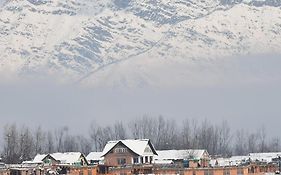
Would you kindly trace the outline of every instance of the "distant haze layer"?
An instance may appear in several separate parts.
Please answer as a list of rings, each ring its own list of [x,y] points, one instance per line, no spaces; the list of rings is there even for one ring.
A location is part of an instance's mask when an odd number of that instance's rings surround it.
[[[96,87],[84,86],[80,84],[60,84],[50,81],[18,81],[15,83],[8,83],[0,85],[0,124],[2,128],[6,123],[13,123],[22,124],[34,127],[40,125],[46,129],[52,129],[63,126],[69,126],[71,131],[77,133],[87,132],[91,122],[95,121],[102,125],[110,124],[116,121],[128,121],[146,114],[152,116],[158,117],[159,115],[176,120],[180,124],[185,118],[202,120],[207,119],[214,123],[219,123],[223,120],[228,120],[232,129],[243,129],[252,131],[264,126],[270,135],[278,136],[280,132],[281,112],[281,93],[280,68],[279,70],[280,61],[279,56],[260,56],[257,58],[236,58],[237,62],[226,67],[221,65],[211,71],[203,71],[195,76],[199,76],[201,81],[209,81],[211,77],[221,76],[220,81],[215,81],[211,84],[199,83],[195,80],[191,87],[189,84],[166,87],[162,87],[148,86],[136,88],[122,87],[124,88],[117,88],[105,86]],[[167,79],[166,81],[173,84],[173,79]],[[111,75],[116,75],[119,73],[113,71]],[[182,78],[182,81],[188,81],[188,76],[186,79]]]

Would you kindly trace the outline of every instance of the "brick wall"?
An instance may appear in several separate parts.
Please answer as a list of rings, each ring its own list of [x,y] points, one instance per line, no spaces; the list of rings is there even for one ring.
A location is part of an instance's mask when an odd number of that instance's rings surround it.
[[[10,174],[8,170],[0,170],[0,175],[9,175]]]
[[[116,147],[112,150],[112,151],[105,155],[104,159],[105,163],[105,165],[112,166],[122,166],[122,164],[118,163],[118,159],[125,159],[125,163],[126,165],[130,165],[133,164],[132,159],[133,157],[137,157],[137,155],[125,147],[123,147],[120,145]],[[119,148],[123,148],[127,151],[123,152],[116,152],[116,149],[121,149]]]

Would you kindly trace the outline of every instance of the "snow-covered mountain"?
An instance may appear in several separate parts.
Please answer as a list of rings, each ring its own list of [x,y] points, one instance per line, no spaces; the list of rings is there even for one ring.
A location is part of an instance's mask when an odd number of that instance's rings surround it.
[[[122,82],[130,83],[130,80],[141,82],[150,82],[150,71],[160,69],[175,69],[174,65],[183,65],[182,70],[191,70],[190,66],[199,63],[208,64],[213,61],[237,55],[277,53],[281,53],[281,0],[275,0],[254,1],[246,0],[124,0],[7,0],[1,8],[0,13],[0,74],[8,76],[13,75],[51,75],[60,79],[76,80],[88,84],[96,84],[117,76],[118,81],[122,78]],[[185,74],[181,71],[176,74]]]

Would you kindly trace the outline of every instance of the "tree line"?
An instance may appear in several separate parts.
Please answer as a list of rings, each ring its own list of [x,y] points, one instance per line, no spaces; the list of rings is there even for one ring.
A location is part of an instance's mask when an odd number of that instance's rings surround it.
[[[108,126],[101,126],[96,123],[92,123],[87,133],[76,135],[71,133],[68,127],[59,128],[47,131],[39,127],[32,129],[26,126],[18,126],[15,124],[9,124],[4,127],[1,156],[5,163],[20,163],[27,160],[32,160],[36,154],[44,154],[58,152],[73,152],[77,151],[86,154],[92,151],[102,151],[105,145],[109,140],[132,139],[140,139],[147,138],[151,140],[157,150],[174,149],[207,149],[211,155],[229,156],[234,155],[245,155],[254,152],[276,152],[281,150],[280,138],[268,136],[265,127],[257,128],[256,132],[251,132],[244,130],[232,130],[226,120],[216,125],[208,120],[201,121],[194,119],[184,119],[181,123],[177,123],[175,119],[167,119],[161,116],[157,117],[145,116],[142,117],[133,119],[127,122],[118,121]]]

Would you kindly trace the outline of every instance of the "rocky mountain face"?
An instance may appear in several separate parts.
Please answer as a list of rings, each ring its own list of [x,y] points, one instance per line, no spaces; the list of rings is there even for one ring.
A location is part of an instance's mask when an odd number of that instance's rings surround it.
[[[0,12],[0,73],[8,75],[50,75],[73,81],[77,80],[89,82],[96,81],[97,72],[107,69],[111,72],[116,65],[127,63],[126,67],[135,67],[133,59],[145,66],[150,64],[154,65],[169,66],[164,60],[181,63],[189,65],[204,61],[209,62],[214,60],[236,55],[280,53],[281,41],[281,1],[277,0],[253,1],[245,0],[114,0],[7,0],[2,6]],[[110,72],[105,75],[110,76]],[[103,75],[98,75],[103,79]]]

